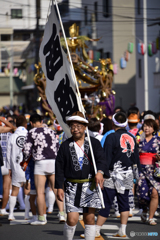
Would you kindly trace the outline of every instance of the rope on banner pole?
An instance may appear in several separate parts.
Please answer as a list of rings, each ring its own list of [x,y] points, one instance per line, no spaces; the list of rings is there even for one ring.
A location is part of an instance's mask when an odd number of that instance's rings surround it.
[[[71,57],[68,45],[66,38],[65,32],[63,26],[63,25],[60,14],[57,2],[57,0],[54,0],[55,2],[56,7],[59,19],[63,34],[67,50],[71,66],[72,74],[73,78],[75,82],[76,87],[78,95],[78,102],[79,110],[85,114],[84,108],[81,100],[81,96],[77,82],[75,73]],[[88,129],[87,127],[86,130],[89,143],[91,153],[95,174],[97,174],[97,168],[95,162],[95,160],[92,147],[89,134]],[[103,195],[100,187],[98,183],[98,188],[99,194],[101,201],[102,207],[105,208],[103,197]]]

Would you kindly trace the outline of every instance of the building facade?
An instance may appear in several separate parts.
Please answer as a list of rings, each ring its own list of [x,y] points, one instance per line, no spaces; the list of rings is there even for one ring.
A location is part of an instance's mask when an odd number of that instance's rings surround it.
[[[68,10],[72,5],[72,11],[75,12],[77,17],[81,17],[81,21],[78,23],[80,28],[80,35],[85,35],[91,38],[100,38],[99,42],[87,43],[88,47],[94,51],[94,60],[93,64],[97,65],[96,61],[98,62],[99,58],[111,58],[113,63],[117,64],[118,68],[118,73],[114,75],[114,80],[113,87],[116,93],[116,106],[119,105],[123,107],[126,110],[131,106],[136,104],[135,81],[136,83],[136,67],[135,62],[136,54],[134,50],[132,54],[130,54],[130,58],[125,69],[121,69],[119,63],[121,58],[125,53],[128,48],[128,43],[131,42],[135,45],[135,2],[133,1],[123,0],[119,1],[113,0],[104,0],[94,1],[86,0],[74,1],[70,0],[66,1],[64,0],[60,5],[68,4]],[[72,21],[68,16],[63,17],[63,10],[62,13],[62,19],[68,36],[68,32],[67,28],[77,19],[74,19],[74,15],[72,12]],[[79,6],[75,6],[75,1],[78,4],[79,1]]]
[[[0,87],[0,107],[7,105],[18,105],[22,104],[26,102],[26,96],[25,91],[21,91],[21,88],[26,85],[33,83],[34,69],[34,65],[37,53],[37,57],[40,43],[39,41],[40,37],[42,37],[47,19],[47,15],[49,11],[49,0],[22,0],[24,1],[18,0],[14,1],[0,1]],[[23,58],[22,54],[26,48],[30,45],[31,40],[35,43],[34,47],[27,60]]]
[[[157,37],[160,37],[160,25],[159,27],[160,22],[159,17],[160,1],[156,0],[145,0],[143,1],[135,1],[136,14],[135,15],[137,20],[136,23],[136,45],[141,42],[145,44],[146,51],[144,55],[140,54],[137,51],[136,58],[136,102],[140,109],[140,111],[147,110],[151,110],[155,112],[160,112],[160,64],[159,66],[160,58],[160,50],[150,56],[149,57],[148,50],[148,45],[156,42]],[[144,22],[145,18],[147,20]]]

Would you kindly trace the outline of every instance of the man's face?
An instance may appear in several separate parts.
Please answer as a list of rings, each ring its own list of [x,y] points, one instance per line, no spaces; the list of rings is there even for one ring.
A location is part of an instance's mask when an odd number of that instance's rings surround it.
[[[72,123],[71,121],[70,127],[71,133],[74,139],[78,140],[78,139],[82,138],[85,133],[86,127],[86,126],[81,123],[74,121]]]

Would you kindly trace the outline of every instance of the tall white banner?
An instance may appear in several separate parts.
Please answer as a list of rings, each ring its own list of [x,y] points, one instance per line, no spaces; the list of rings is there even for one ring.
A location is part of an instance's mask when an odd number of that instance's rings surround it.
[[[55,12],[54,5],[52,5],[51,14],[49,15],[48,22],[46,23],[43,40],[41,44],[39,54],[43,72],[44,72],[46,79],[46,94],[47,100],[51,107],[59,123],[69,138],[71,135],[70,130],[66,122],[66,117],[71,115],[74,112],[79,110],[78,107],[77,100],[78,96],[77,96],[75,84],[72,77],[71,73],[70,64],[65,53],[60,44],[60,38],[59,34],[60,30],[60,26]]]

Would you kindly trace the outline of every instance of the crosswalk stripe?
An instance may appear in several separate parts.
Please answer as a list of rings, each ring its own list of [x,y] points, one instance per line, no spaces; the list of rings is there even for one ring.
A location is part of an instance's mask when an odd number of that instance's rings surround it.
[[[105,224],[100,228],[103,229],[108,230],[106,229],[113,230],[118,230],[120,228],[116,225],[111,225]]]
[[[25,220],[24,217],[25,213],[23,212],[14,212],[14,215],[16,219],[12,221],[10,221],[10,225],[16,225],[27,224],[27,221],[29,220]],[[32,213],[30,211],[29,216],[32,217]]]
[[[125,238],[123,237],[113,237],[113,233],[104,233],[105,236],[107,236],[107,238],[120,239],[130,239],[127,235]]]

